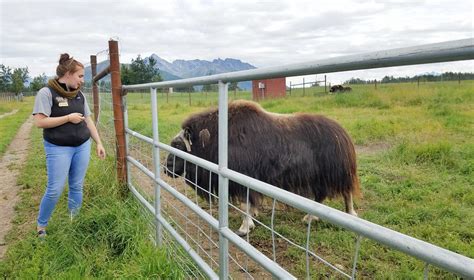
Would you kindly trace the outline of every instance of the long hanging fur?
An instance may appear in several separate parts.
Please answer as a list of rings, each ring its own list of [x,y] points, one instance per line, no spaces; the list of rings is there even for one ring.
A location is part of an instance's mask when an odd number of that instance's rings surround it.
[[[359,184],[354,146],[349,136],[339,124],[332,120],[320,115],[301,113],[287,115],[270,113],[266,111],[257,104],[249,101],[236,101],[229,104],[228,145],[229,149],[228,162],[229,168],[233,170],[289,191],[321,202],[326,198],[345,194],[360,195]],[[182,125],[183,130],[187,132],[192,145],[191,154],[218,163],[218,112],[216,108],[190,116]],[[196,169],[195,165],[188,162],[186,166],[186,177],[189,182],[196,183],[202,188],[216,194],[218,193],[218,179],[216,173],[209,179],[209,171],[201,168]],[[247,189],[236,183],[229,182],[229,197],[233,200],[245,201],[247,194]],[[261,197],[259,193],[250,191],[250,203],[258,207]],[[209,199],[209,194],[202,190],[198,189],[198,194],[204,198]],[[207,130],[204,138],[202,132]]]

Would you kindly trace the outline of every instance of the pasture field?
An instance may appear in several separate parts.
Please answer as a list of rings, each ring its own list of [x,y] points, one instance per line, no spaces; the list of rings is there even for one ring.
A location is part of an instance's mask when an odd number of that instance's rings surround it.
[[[260,102],[266,110],[278,113],[311,112],[325,115],[339,122],[349,133],[356,144],[359,172],[363,197],[356,199],[356,210],[362,218],[474,259],[474,89],[474,81],[463,81],[459,85],[455,82],[417,84],[383,84],[374,89],[373,85],[352,86],[353,92],[330,95],[314,94],[301,97],[294,88],[291,97]],[[175,263],[167,250],[155,250],[149,237],[152,233],[139,205],[130,195],[123,199],[116,183],[112,150],[104,163],[93,156],[86,180],[83,211],[77,220],[70,222],[67,213],[67,199],[64,194],[50,224],[48,240],[41,242],[36,239],[34,231],[37,208],[46,180],[40,129],[33,129],[33,140],[28,162],[19,181],[23,186],[22,201],[17,207],[18,215],[15,219],[15,227],[8,239],[13,242],[6,259],[0,263],[0,276],[7,278],[162,278],[183,279],[187,273]],[[424,263],[363,238],[358,265],[358,277],[369,279],[419,279],[423,277]],[[180,124],[188,115],[217,105],[217,93],[193,93],[191,107],[187,94],[175,94],[167,99],[162,93],[158,94],[160,140],[168,144],[180,129]],[[311,248],[330,261],[350,270],[355,235],[323,221],[312,225]],[[129,127],[148,136],[152,136],[149,93],[128,93]],[[291,238],[305,244],[307,227],[300,221],[304,214],[292,209],[275,212],[276,230]],[[305,253],[290,247],[279,247],[283,256],[279,261],[300,279],[305,277]],[[249,237],[251,243],[265,252],[271,244],[271,234],[258,225]],[[312,266],[311,275],[316,278],[337,278],[323,265]],[[456,279],[452,274],[430,267],[430,279]],[[240,216],[231,210],[230,227],[235,231],[240,223]],[[229,99],[251,99],[248,92],[229,93]],[[271,209],[264,208],[258,218],[269,225]],[[343,203],[337,199],[324,204],[343,210]],[[108,113],[104,111],[101,118],[106,119]],[[162,160],[167,156],[162,151]]]
[[[356,145],[359,171],[363,197],[356,200],[356,209],[362,218],[472,258],[474,257],[474,175],[474,82],[464,80],[460,85],[456,82],[443,82],[420,84],[419,88],[415,83],[395,84],[379,84],[376,90],[373,85],[355,85],[352,92],[329,95],[313,94],[307,88],[305,97],[294,88],[291,97],[262,101],[261,105],[268,111],[280,113],[308,112],[326,115],[336,120],[348,131]],[[362,240],[358,276],[373,278],[416,279],[423,276],[423,263],[368,240]],[[176,93],[167,100],[164,95],[158,94],[160,140],[168,144],[179,130],[181,121],[192,113],[204,110],[210,106],[217,106],[217,95],[193,93],[191,107],[187,94]],[[332,262],[350,268],[355,236],[329,223],[321,222],[313,227],[314,235],[311,246]],[[148,94],[129,94],[128,99],[130,128],[151,137],[151,118]],[[276,211],[277,230],[305,245],[307,227],[300,221],[303,214],[295,211]],[[305,254],[292,248],[282,248],[288,258],[282,262],[291,267],[290,271],[301,277],[305,275]],[[271,233],[259,226],[250,235],[250,241],[257,247],[271,246]],[[440,279],[452,278],[455,276],[431,267],[431,276]],[[271,209],[264,209],[258,220],[270,225]],[[235,231],[240,224],[239,214],[234,213],[230,227]],[[343,203],[338,199],[324,203],[342,211]],[[322,265],[310,275],[328,276],[328,270]],[[229,91],[229,100],[236,98],[250,99],[250,93],[237,93],[236,97]]]
[[[3,155],[6,149],[18,131],[20,127],[24,122],[31,114],[33,107],[34,97],[25,97],[23,102],[11,101],[13,102],[0,102],[0,115],[6,114],[11,112],[15,110],[19,110],[14,114],[5,116],[0,119],[0,156]]]

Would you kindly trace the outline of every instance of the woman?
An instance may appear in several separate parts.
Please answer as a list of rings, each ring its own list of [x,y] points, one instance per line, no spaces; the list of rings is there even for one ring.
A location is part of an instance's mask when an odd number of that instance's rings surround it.
[[[64,187],[67,177],[69,182],[68,205],[71,218],[78,213],[82,203],[83,190],[83,183],[90,157],[91,142],[90,137],[97,143],[97,154],[100,159],[105,159],[105,151],[96,128],[91,118],[91,112],[84,96],[80,89],[81,85],[84,81],[84,65],[66,54],[62,54],[56,69],[57,77],[48,81],[48,85],[40,90],[36,96],[33,112],[35,125],[43,129],[44,147],[46,155],[47,177],[47,187],[40,204],[37,222],[37,230],[39,238],[46,236],[46,227]]]

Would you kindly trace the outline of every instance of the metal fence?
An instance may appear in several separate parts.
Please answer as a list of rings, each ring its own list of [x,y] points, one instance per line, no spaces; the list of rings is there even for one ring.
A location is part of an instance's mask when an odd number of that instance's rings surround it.
[[[301,266],[299,276],[308,278],[321,277],[321,269],[326,273],[336,273],[337,277],[354,279],[357,275],[357,267],[361,245],[363,238],[399,251],[425,263],[424,277],[428,278],[429,264],[466,278],[474,278],[474,260],[469,258],[345,213],[228,169],[228,130],[227,125],[228,83],[241,81],[384,67],[474,59],[474,45],[472,39],[456,41],[342,57],[297,64],[235,72],[195,78],[136,85],[124,85],[121,89],[128,90],[150,89],[151,117],[153,136],[149,137],[129,128],[128,108],[133,96],[124,96],[124,117],[126,137],[128,186],[137,198],[154,217],[156,222],[156,242],[158,246],[181,246],[175,257],[181,259],[183,253],[193,260],[193,264],[185,259],[180,262],[188,265],[183,268],[190,278],[267,278],[294,279],[292,262]],[[209,84],[219,84],[218,108],[219,112],[219,163],[215,164],[173,148],[161,142],[158,131],[158,116],[157,89],[162,88]],[[277,220],[285,215],[288,205],[346,230],[344,234],[352,234],[353,248],[344,258],[345,264],[315,249],[314,232],[311,227],[311,222],[306,225],[304,241],[294,237],[290,230],[278,226]],[[229,181],[235,182],[267,197],[266,218],[251,218],[261,229],[261,234],[269,238],[267,244],[257,244],[247,235],[242,238],[230,230],[229,216],[251,216],[248,207],[243,209],[230,201],[228,190]],[[163,175],[162,150],[184,160],[186,164],[190,164],[203,169],[219,178],[219,194],[215,195],[205,186],[200,186],[195,182],[186,182],[195,188],[189,188],[178,179],[169,179]],[[208,194],[209,199],[205,201],[198,197],[198,190]]]
[[[27,92],[22,92],[18,94],[11,92],[0,92],[0,102],[8,102],[15,101],[22,102],[25,96],[26,97],[31,96],[35,96],[37,92],[35,91],[29,91]]]

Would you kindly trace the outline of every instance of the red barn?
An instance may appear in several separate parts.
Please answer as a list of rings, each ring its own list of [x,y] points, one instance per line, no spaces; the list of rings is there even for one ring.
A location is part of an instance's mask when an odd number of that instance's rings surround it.
[[[269,98],[286,97],[286,78],[276,78],[274,79],[270,79],[256,80],[252,81],[252,90],[253,100],[257,100]]]

